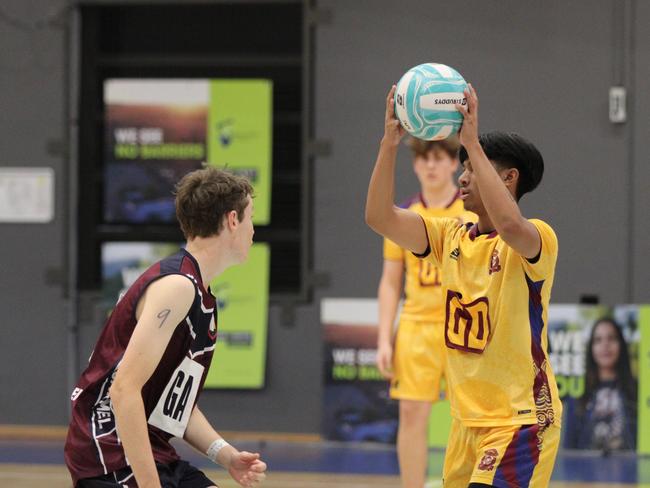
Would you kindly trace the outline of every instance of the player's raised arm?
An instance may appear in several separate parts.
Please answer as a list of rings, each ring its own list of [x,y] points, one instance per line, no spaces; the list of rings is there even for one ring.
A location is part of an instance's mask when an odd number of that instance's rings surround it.
[[[195,288],[188,278],[178,275],[168,275],[151,284],[139,302],[137,313],[138,321],[119,366],[110,390],[110,396],[121,441],[139,487],[160,487],[159,476],[155,465],[148,433],[147,423],[142,395],[142,388],[152,375],[158,365],[177,326],[186,316],[195,298]]]
[[[400,246],[419,254],[424,253],[428,246],[426,231],[420,216],[413,212],[399,208],[394,205],[394,176],[397,152],[399,144],[405,133],[399,122],[394,115],[394,94],[396,87],[393,85],[386,99],[385,126],[385,132],[380,144],[379,152],[371,178],[368,191],[365,214],[366,223],[376,232],[388,238]]]
[[[468,155],[468,161],[464,162],[466,171],[474,172],[482,201],[492,225],[506,243],[526,259],[533,259],[539,255],[541,248],[541,238],[535,226],[523,217],[513,194],[516,190],[519,173],[515,168],[501,175],[489,160],[479,142],[478,131],[478,98],[475,90],[470,83],[465,91],[467,99],[467,107],[456,105],[457,109],[463,114],[464,119],[460,134],[460,141]]]

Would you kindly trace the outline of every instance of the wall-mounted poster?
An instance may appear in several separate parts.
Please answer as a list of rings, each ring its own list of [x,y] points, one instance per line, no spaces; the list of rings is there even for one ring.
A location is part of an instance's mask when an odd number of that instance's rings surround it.
[[[104,221],[108,223],[175,223],[173,191],[175,183],[187,172],[200,168],[204,162],[247,176],[252,182],[256,194],[254,224],[267,225],[270,221],[272,154],[272,81],[263,79],[108,79],[104,85],[105,118],[104,123]]]
[[[552,305],[549,314],[549,341],[551,361],[564,407],[562,445],[569,449],[584,449],[611,452],[638,449],[641,438],[639,426],[640,413],[644,410],[639,394],[641,330],[641,307],[634,305],[621,305],[613,307],[569,305]]]
[[[323,435],[326,439],[344,441],[371,441],[392,443],[396,440],[397,426],[397,404],[389,398],[387,383],[381,376],[375,365],[377,337],[377,301],[373,299],[326,299],[321,302],[321,322],[323,329],[325,356],[325,369],[323,402]]]
[[[255,243],[250,249],[248,259],[245,263],[228,269],[210,284],[218,302],[219,311],[217,344],[215,351],[215,358],[207,376],[205,384],[206,388],[223,388],[256,389],[262,388],[265,383],[267,340],[270,258],[270,247],[264,243]]]

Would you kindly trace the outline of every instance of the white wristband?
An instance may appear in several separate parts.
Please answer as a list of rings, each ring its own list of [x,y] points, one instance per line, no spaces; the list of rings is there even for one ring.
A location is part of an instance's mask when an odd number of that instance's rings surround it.
[[[222,438],[214,441],[209,447],[206,452],[207,457],[215,463],[220,464],[217,460],[217,457],[220,451],[225,447],[231,445]]]

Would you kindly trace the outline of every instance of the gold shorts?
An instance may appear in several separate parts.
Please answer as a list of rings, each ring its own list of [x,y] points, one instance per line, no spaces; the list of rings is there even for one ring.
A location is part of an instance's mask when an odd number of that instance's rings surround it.
[[[490,427],[465,427],[457,419],[453,419],[443,469],[443,488],[466,488],[471,483],[481,483],[500,488],[548,488],[560,442],[560,427],[552,424],[547,426],[533,425],[521,425]]]
[[[446,348],[444,338],[444,325],[439,323],[425,322],[419,322],[408,320],[401,320],[398,327],[396,336],[393,361],[394,378],[391,382],[390,395],[393,399],[435,402],[440,399],[440,382],[443,375],[446,359]]]

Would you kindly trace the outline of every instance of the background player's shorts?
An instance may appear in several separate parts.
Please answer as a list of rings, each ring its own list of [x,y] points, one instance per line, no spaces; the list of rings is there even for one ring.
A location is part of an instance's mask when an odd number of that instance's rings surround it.
[[[544,427],[536,424],[494,427],[464,427],[458,420],[453,419],[443,470],[444,488],[466,488],[471,483],[481,483],[500,488],[546,488],[549,484],[560,442],[560,427],[552,424]]]
[[[444,340],[444,325],[440,323],[423,322],[407,320],[400,320],[396,336],[393,361],[394,378],[391,382],[390,395],[392,399],[414,400],[434,402],[438,400],[440,395],[440,381],[443,374],[446,357],[446,348]]]
[[[218,485],[208,478],[201,471],[184,461],[179,461],[166,465],[155,463],[159,474],[162,488],[206,488]],[[79,480],[75,488],[136,488],[137,485],[129,467],[123,470],[99,477]]]

